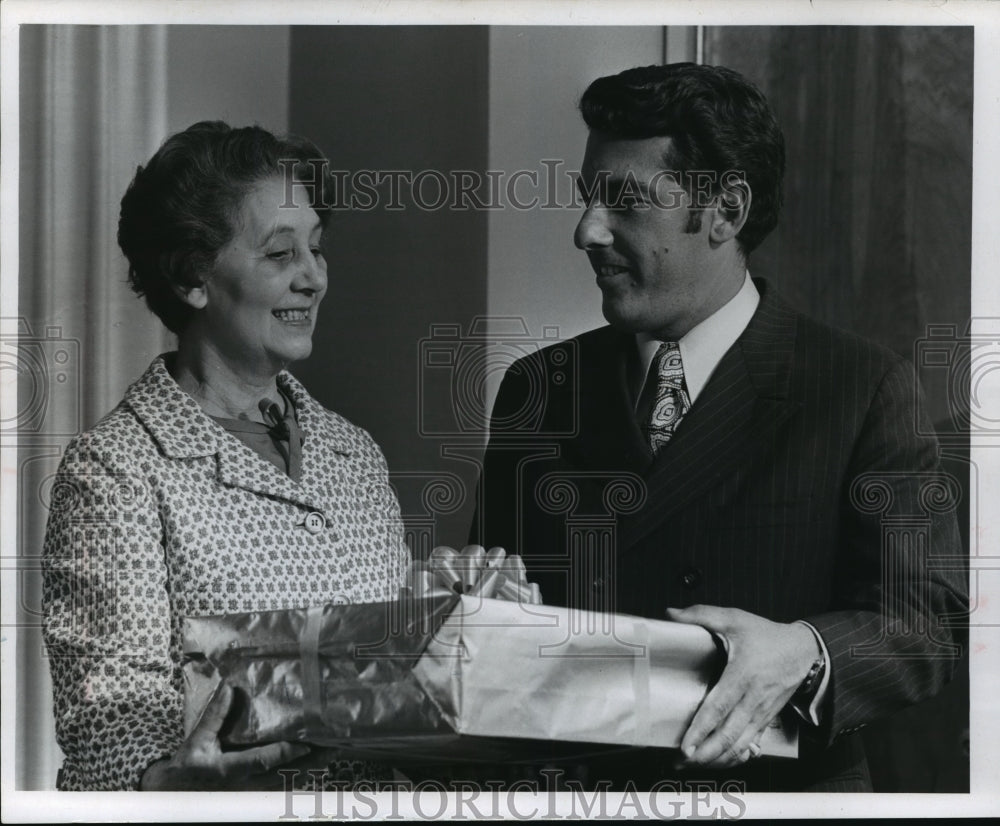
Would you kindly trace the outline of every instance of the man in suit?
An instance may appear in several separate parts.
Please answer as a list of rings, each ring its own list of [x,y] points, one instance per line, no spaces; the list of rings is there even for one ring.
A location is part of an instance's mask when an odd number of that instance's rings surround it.
[[[962,554],[954,513],[955,486],[938,470],[938,446],[921,411],[911,369],[902,358],[870,342],[810,320],[789,308],[766,281],[749,276],[748,256],[778,222],[784,161],[783,136],[762,93],[737,73],[719,67],[677,64],[629,70],[591,83],[579,106],[590,131],[579,184],[585,208],[574,237],[597,275],[608,325],[528,357],[508,369],[495,402],[473,538],[522,553],[547,602],[698,624],[713,632],[727,651],[726,666],[689,725],[679,752],[636,752],[587,765],[588,783],[647,787],[669,777],[742,780],[748,790],[871,790],[859,726],[934,693],[949,679],[960,652],[942,617],[954,619],[966,609]],[[762,732],[780,712],[801,718],[800,758],[793,762],[759,757]]]

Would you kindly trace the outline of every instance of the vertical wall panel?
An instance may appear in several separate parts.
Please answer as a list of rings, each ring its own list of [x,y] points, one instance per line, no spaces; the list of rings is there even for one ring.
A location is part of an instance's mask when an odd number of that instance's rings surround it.
[[[234,126],[258,125],[277,133],[288,131],[288,89],[290,28],[286,26],[215,26],[177,25],[168,28],[168,131],[176,132],[199,120],[222,119]]]
[[[319,401],[367,429],[383,449],[394,474],[420,474],[396,485],[404,513],[414,525],[425,511],[423,498],[429,478],[450,471],[462,479],[464,504],[451,520],[438,520],[438,541],[464,545],[476,476],[474,466],[441,460],[444,439],[421,432],[422,419],[418,406],[422,371],[420,341],[428,336],[432,325],[457,324],[464,330],[472,318],[486,313],[487,277],[487,213],[453,208],[422,209],[404,194],[398,210],[388,208],[388,188],[373,209],[353,209],[335,213],[325,246],[331,279],[314,340],[314,356],[294,369]],[[488,134],[488,31],[486,27],[362,27],[293,27],[291,41],[290,128],[315,140],[331,159],[333,168],[351,174],[361,171],[427,173],[423,190],[425,206],[437,201],[435,170],[451,181],[452,170],[486,171]],[[450,399],[441,395],[432,414],[446,420]]]
[[[663,62],[664,27],[492,27],[490,31],[490,168],[504,171],[508,179],[519,170],[535,171],[539,185],[519,189],[521,202],[538,195],[539,203],[529,210],[510,205],[490,213],[489,238],[489,307],[491,315],[522,316],[530,332],[538,336],[546,325],[557,327],[561,336],[568,337],[605,324],[601,311],[601,297],[586,255],[574,247],[573,232],[583,210],[571,204],[575,186],[571,174],[579,171],[588,131],[577,109],[579,98],[592,80],[630,67]],[[556,170],[557,189],[549,186],[549,169]],[[489,392],[498,386],[498,375]]]

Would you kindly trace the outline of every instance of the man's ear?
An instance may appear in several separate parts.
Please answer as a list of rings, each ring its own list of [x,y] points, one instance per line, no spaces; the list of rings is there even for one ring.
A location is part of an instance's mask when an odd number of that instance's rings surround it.
[[[180,283],[175,280],[171,280],[171,287],[176,295],[185,303],[197,310],[203,309],[208,304],[208,297],[204,278],[196,274],[192,274],[192,280],[196,283],[190,284],[184,284]]]
[[[744,179],[724,179],[721,192],[717,197],[716,204],[712,212],[712,219],[710,229],[710,237],[713,243],[720,244],[736,238],[748,218],[752,200],[752,192]]]

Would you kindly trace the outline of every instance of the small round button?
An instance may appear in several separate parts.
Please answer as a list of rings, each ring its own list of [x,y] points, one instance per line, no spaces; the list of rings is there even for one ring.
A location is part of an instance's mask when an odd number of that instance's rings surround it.
[[[305,528],[312,534],[318,534],[325,528],[326,524],[324,516],[318,512],[311,512],[306,517],[304,523]]]
[[[599,577],[593,581],[591,586],[593,591],[597,592],[602,590],[605,584],[605,581],[603,577]]]
[[[698,569],[692,566],[685,569],[680,576],[681,583],[687,588],[694,588],[701,584],[702,578],[702,572]]]

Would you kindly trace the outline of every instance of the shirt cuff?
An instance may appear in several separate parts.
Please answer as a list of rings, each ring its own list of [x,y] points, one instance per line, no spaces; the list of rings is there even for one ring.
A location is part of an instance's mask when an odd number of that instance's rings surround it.
[[[803,620],[796,620],[801,624],[805,625],[813,634],[821,653],[825,665],[821,681],[808,706],[801,702],[792,701],[791,706],[804,720],[818,727],[822,721],[821,711],[829,684],[830,674],[830,656],[822,637],[813,625]]]

